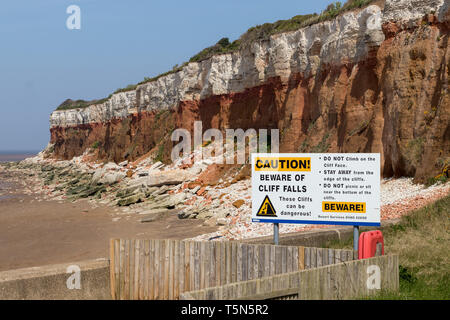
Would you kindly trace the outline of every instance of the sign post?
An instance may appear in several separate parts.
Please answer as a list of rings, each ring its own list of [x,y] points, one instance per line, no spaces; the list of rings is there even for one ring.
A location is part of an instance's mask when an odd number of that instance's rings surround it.
[[[273,224],[274,226],[274,236],[273,234],[274,240],[274,244],[277,245],[279,244],[279,223],[275,223]]]
[[[356,253],[358,253],[359,239],[359,226],[355,225],[354,227],[353,225],[353,248]]]
[[[279,154],[252,154],[252,222],[274,223],[274,241],[277,245],[279,241],[279,223],[349,225],[354,227],[354,249],[358,251],[359,226],[380,226],[380,155],[376,153],[330,154]]]

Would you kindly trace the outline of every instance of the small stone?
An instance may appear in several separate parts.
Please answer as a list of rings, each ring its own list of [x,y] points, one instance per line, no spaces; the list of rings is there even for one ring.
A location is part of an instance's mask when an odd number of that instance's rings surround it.
[[[195,187],[189,191],[193,194],[196,194],[199,190],[201,187],[199,186],[197,186]]]
[[[122,167],[126,167],[128,164],[128,160],[126,160],[124,161],[119,163],[118,165]]]
[[[155,210],[152,210],[148,211],[140,213],[140,214],[145,215],[141,220],[142,223],[147,222],[152,222],[158,220],[163,217],[163,215],[168,211]]]
[[[223,218],[219,218],[218,220],[217,218],[217,225],[219,226],[223,226],[227,225],[227,219]]]
[[[165,165],[161,162],[159,161],[155,163],[150,167],[150,170],[156,170],[164,166]]]
[[[191,189],[193,189],[197,187],[197,186],[200,187],[201,187],[201,183],[197,182],[189,182],[188,184],[188,188]]]
[[[138,177],[144,177],[149,175],[149,173],[147,172],[140,172],[142,173],[138,173]]]
[[[245,202],[244,200],[240,199],[235,201],[231,204],[236,208],[240,208]]]
[[[203,223],[204,226],[208,226],[211,227],[216,226],[217,222],[216,218],[212,217],[213,218],[210,218]]]
[[[138,194],[130,196],[126,198],[120,200],[116,203],[120,206],[128,206],[132,204],[137,203],[142,201],[142,199],[145,199],[145,195],[142,193],[138,193]]]
[[[202,187],[195,193],[199,196],[201,196],[206,191],[206,187]]]

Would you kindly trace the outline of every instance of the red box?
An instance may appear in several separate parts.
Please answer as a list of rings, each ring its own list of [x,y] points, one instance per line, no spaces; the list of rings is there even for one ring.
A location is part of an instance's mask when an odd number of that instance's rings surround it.
[[[363,259],[370,258],[375,256],[377,251],[377,246],[381,247],[381,255],[384,255],[384,242],[382,232],[378,230],[374,231],[364,232],[359,236],[358,257],[359,259]]]

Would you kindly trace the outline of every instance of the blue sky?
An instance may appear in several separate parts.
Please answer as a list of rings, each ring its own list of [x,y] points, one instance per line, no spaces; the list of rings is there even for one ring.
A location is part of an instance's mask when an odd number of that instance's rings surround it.
[[[302,1],[296,0],[227,0],[223,1],[205,0],[177,1],[173,0],[157,1],[131,0],[124,1],[104,0],[5,0],[0,3],[0,150],[39,150],[45,147],[49,140],[49,114],[66,98],[87,100],[105,97],[117,89],[169,70],[176,64],[181,64],[202,49],[214,44],[222,37],[229,37],[232,42],[250,27],[267,22],[290,18],[296,15],[322,11],[331,0]],[[68,15],[65,10],[73,3],[81,8],[81,30],[70,30],[65,26]]]

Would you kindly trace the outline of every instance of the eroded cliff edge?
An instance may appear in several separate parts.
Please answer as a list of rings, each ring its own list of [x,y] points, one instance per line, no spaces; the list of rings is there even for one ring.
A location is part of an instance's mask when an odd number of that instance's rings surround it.
[[[238,52],[214,56],[201,62],[190,63],[180,71],[138,86],[135,90],[117,93],[104,102],[84,108],[52,112],[50,119],[53,156],[57,158],[70,159],[95,145],[97,158],[117,161],[136,158],[152,150],[168,153],[171,148],[170,134],[174,128],[192,129],[194,120],[202,120],[204,130],[211,128],[280,128],[281,152],[381,152],[383,176],[412,176],[423,179],[435,174],[450,157],[450,105],[448,87],[450,51],[448,42],[450,25],[450,14],[448,0],[387,0],[383,7],[372,5],[360,10],[343,14],[333,20],[320,23],[295,31],[274,35],[267,41],[258,41]]]

